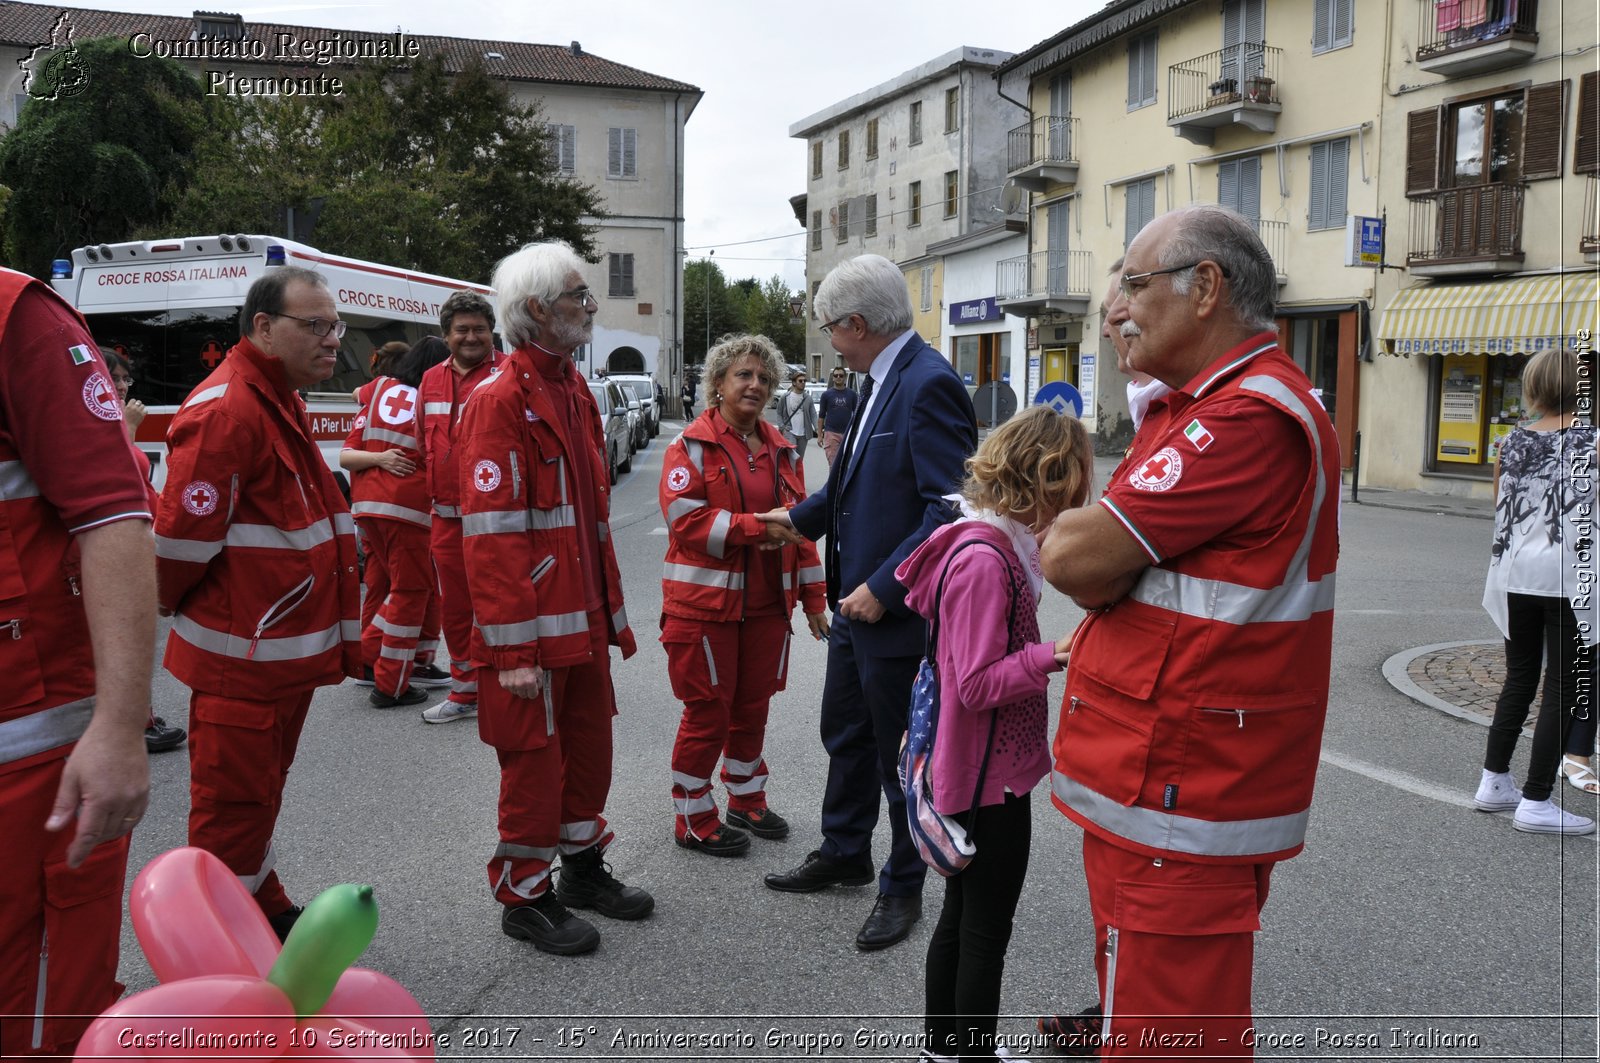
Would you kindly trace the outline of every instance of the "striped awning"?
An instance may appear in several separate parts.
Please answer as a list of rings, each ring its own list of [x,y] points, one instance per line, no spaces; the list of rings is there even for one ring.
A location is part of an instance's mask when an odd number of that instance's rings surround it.
[[[1548,348],[1568,346],[1582,328],[1593,335],[1597,314],[1597,273],[1587,272],[1520,277],[1460,285],[1429,284],[1400,290],[1384,309],[1377,334],[1388,354],[1531,354]]]

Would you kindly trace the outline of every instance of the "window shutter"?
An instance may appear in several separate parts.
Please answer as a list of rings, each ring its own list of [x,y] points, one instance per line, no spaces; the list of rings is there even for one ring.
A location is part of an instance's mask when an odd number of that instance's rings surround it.
[[[624,176],[636,176],[636,149],[637,133],[635,129],[630,128],[623,131],[624,135],[623,141],[624,149],[623,154]]]
[[[1128,185],[1125,189],[1125,225],[1124,250],[1130,245],[1139,228],[1139,185]]]
[[[865,197],[865,236],[875,236],[877,231],[877,194],[870,194]]]
[[[1138,104],[1142,98],[1141,55],[1140,39],[1136,37],[1130,41],[1127,47],[1128,73],[1127,103],[1130,108]]]
[[[1354,0],[1334,0],[1333,9],[1334,19],[1332,44],[1336,46],[1349,44],[1353,42],[1353,8]]]
[[[1436,107],[1410,112],[1407,117],[1406,195],[1413,195],[1430,192],[1437,188],[1439,111]]]
[[[619,128],[613,127],[608,130],[608,176],[622,176],[623,157],[622,138],[623,130]]]
[[[1324,50],[1330,47],[1332,42],[1332,14],[1333,0],[1315,0],[1313,18],[1313,33],[1312,46],[1314,52]]]
[[[1600,72],[1592,71],[1584,74],[1580,80],[1580,85],[1573,169],[1575,173],[1593,174],[1600,171]]]
[[[1308,230],[1314,230],[1328,228],[1328,150],[1330,146],[1327,141],[1310,145],[1310,192],[1308,218]]]
[[[1327,142],[1327,205],[1326,224],[1330,227],[1340,228],[1344,226],[1347,214],[1347,189],[1349,165],[1349,138]]]
[[[1252,156],[1248,158],[1238,160],[1239,200],[1238,212],[1254,221],[1259,221],[1260,213],[1260,158]]]
[[[1238,172],[1239,160],[1230,160],[1218,165],[1218,203],[1227,209],[1239,211],[1239,177]]]
[[[1562,148],[1567,82],[1560,81],[1530,87],[1527,91],[1524,132],[1523,175],[1525,179],[1555,178],[1561,176]]]

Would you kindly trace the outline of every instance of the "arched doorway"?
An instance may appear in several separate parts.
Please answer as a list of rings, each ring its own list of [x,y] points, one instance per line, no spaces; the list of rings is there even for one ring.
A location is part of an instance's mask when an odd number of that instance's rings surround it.
[[[618,374],[641,374],[645,372],[645,361],[642,352],[632,346],[623,346],[615,349],[609,354],[607,361],[607,369],[609,373]]]

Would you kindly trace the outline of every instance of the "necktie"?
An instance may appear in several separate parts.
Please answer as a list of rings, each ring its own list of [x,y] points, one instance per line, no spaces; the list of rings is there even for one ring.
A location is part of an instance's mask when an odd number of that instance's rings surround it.
[[[860,400],[857,406],[844,446],[844,453],[847,462],[851,459],[857,434],[874,387],[875,380],[869,373],[865,378],[860,390]]]

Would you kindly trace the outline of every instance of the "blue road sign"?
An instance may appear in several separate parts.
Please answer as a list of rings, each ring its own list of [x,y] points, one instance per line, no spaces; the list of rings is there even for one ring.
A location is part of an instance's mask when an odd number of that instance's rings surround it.
[[[1048,406],[1060,414],[1065,414],[1070,407],[1074,415],[1081,418],[1083,409],[1083,401],[1077,389],[1069,383],[1059,381],[1045,384],[1035,395],[1033,404]]]

